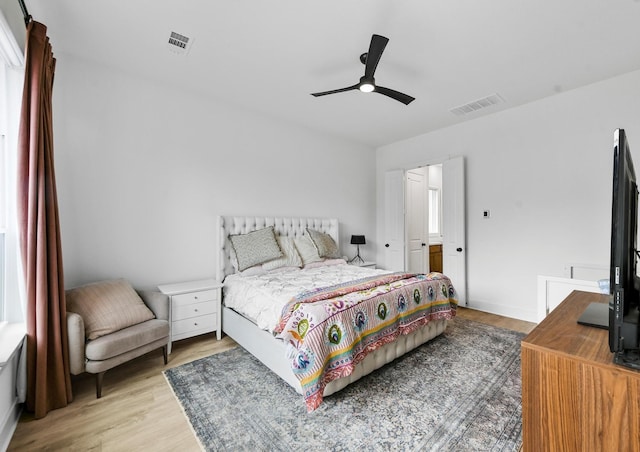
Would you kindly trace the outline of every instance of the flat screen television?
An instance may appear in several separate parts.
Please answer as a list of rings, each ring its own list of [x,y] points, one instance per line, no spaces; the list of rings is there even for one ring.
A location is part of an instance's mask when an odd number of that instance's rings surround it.
[[[640,369],[639,330],[640,279],[637,274],[637,265],[638,255],[637,246],[638,190],[633,162],[627,138],[624,129],[617,129],[614,133],[612,210],[610,279],[609,284],[611,295],[609,305],[609,346],[614,355],[614,362],[629,367]]]

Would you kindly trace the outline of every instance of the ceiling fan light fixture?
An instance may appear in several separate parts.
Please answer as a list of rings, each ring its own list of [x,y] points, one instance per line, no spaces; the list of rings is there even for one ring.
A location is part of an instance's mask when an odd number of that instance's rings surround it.
[[[365,76],[361,77],[360,80],[358,87],[359,90],[366,93],[373,92],[375,88],[375,81],[373,78],[369,78]]]
[[[359,90],[366,93],[368,93],[374,91],[375,87],[372,83],[366,82],[361,84],[360,83]]]

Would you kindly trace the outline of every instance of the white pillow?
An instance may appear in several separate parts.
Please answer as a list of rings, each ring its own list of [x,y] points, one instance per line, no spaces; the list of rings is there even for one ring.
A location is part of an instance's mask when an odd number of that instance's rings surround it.
[[[258,265],[251,267],[239,273],[243,276],[255,276],[264,274],[267,272],[263,269],[262,265]]]
[[[230,235],[229,239],[235,253],[238,267],[236,268],[241,272],[251,267],[282,257],[283,253],[278,244],[273,226],[244,234],[234,235]]]
[[[308,235],[304,235],[294,239],[295,246],[299,253],[303,263],[305,266],[310,263],[315,262],[319,262],[325,260],[319,255],[315,246]]]
[[[261,266],[264,270],[268,271],[284,267],[295,267],[299,268],[302,267],[303,263],[302,259],[296,248],[292,237],[277,236],[277,241],[283,253],[283,257],[266,262]]]

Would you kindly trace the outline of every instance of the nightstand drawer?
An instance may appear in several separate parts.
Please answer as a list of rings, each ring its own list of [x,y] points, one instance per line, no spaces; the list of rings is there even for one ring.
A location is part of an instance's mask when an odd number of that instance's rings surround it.
[[[182,305],[177,304],[172,306],[172,320],[173,322],[194,317],[210,314],[215,314],[217,311],[218,303],[209,301]]]
[[[208,314],[192,318],[180,320],[172,322],[171,330],[174,339],[178,336],[189,332],[191,336],[199,333],[217,330],[218,327],[216,314]]]
[[[211,290],[207,290],[176,295],[172,295],[172,306],[198,303],[208,301],[217,301],[219,296],[219,289],[213,289]]]

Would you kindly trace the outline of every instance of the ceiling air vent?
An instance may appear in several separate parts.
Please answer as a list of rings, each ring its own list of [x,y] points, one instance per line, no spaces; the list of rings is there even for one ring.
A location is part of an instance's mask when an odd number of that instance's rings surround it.
[[[183,55],[188,53],[190,49],[193,40],[190,38],[181,34],[172,31],[168,40],[168,47],[170,51],[174,53]]]
[[[504,99],[498,94],[496,93],[489,96],[450,109],[450,112],[458,116],[461,116],[472,113],[481,109],[489,107],[494,105],[499,104],[504,102]]]

